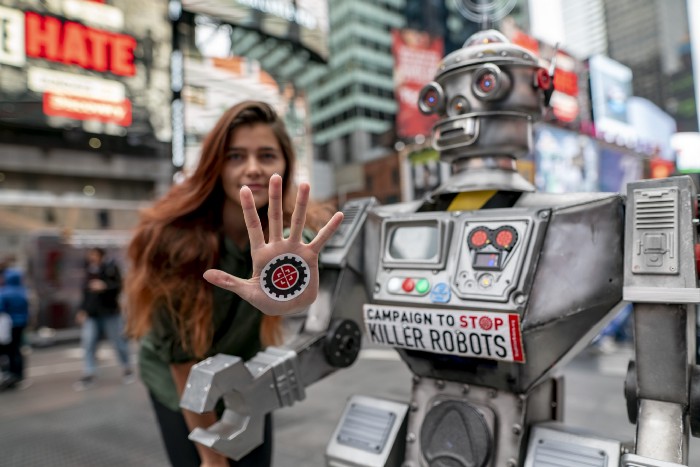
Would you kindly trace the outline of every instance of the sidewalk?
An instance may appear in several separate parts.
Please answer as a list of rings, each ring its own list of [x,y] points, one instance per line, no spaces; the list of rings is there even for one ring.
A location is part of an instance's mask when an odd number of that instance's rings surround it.
[[[51,346],[79,342],[81,330],[79,327],[60,329],[56,329],[44,327],[36,330],[28,331],[26,334],[27,341],[31,347],[38,348],[49,347]]]

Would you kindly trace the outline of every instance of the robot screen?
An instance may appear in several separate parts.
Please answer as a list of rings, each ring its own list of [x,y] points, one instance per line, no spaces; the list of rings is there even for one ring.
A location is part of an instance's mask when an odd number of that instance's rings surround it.
[[[438,249],[439,235],[437,223],[434,225],[423,225],[397,226],[390,234],[390,240],[388,244],[388,253],[392,259],[397,260],[413,261],[418,260],[426,261],[438,259]]]

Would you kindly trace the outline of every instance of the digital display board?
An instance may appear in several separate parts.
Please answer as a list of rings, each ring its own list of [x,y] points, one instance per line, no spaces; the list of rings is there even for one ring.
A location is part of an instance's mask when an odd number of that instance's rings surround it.
[[[184,10],[193,13],[206,15],[233,25],[257,31],[268,36],[298,44],[306,49],[319,60],[326,61],[329,55],[328,42],[329,25],[327,0],[182,0],[182,6]]]
[[[632,95],[632,72],[630,68],[605,56],[597,55],[589,59],[590,86],[593,117],[597,137],[601,137],[610,142],[614,141],[622,145],[636,141],[637,137],[633,127],[629,124],[628,113],[629,100]]]
[[[599,157],[597,143],[592,139],[574,132],[543,124],[536,127],[534,140],[535,160],[535,183],[538,190],[553,193],[582,192],[593,192],[598,190],[599,172]]]
[[[678,171],[682,173],[700,173],[700,133],[694,132],[681,132],[674,134],[671,138],[671,144],[676,156],[676,166]]]
[[[169,143],[171,136],[170,111],[170,81],[171,27],[167,12],[167,2],[143,2],[136,0],[112,0],[108,2],[79,0],[25,1],[0,0],[0,119],[0,123],[22,128],[50,128],[80,130],[90,133],[128,137],[133,141],[151,139]]]

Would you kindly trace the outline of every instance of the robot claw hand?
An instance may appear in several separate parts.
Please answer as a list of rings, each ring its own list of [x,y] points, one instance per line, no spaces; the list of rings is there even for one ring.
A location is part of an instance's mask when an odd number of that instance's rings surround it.
[[[190,434],[189,439],[213,449],[235,460],[239,460],[263,442],[264,430],[264,415],[275,409],[290,405],[305,398],[305,389],[299,383],[299,372],[297,354],[291,350],[273,347],[261,352],[245,363],[240,357],[220,354],[209,358],[195,365],[190,373],[180,404],[182,408],[198,413],[213,411],[221,398],[226,408],[220,420],[207,429],[197,428]]]

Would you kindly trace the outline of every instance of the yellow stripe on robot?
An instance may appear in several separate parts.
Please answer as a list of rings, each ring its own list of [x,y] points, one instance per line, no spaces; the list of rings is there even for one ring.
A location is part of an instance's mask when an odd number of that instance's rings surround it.
[[[487,191],[461,192],[455,196],[446,211],[468,211],[481,209],[497,192],[497,190],[489,190]]]

